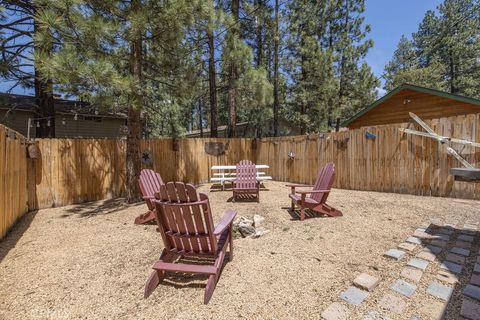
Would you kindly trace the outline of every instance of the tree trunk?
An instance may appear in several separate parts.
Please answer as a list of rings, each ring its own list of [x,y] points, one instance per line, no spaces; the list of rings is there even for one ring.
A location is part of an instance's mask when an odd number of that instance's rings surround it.
[[[257,12],[257,20],[256,33],[257,51],[256,62],[257,68],[261,67],[263,64],[263,59],[264,61],[263,54],[263,21],[261,21],[261,19],[263,11],[263,0],[257,0],[258,11]]]
[[[227,100],[229,120],[228,131],[228,137],[236,137],[236,119],[237,113],[236,109],[237,83],[238,71],[234,60],[230,62],[229,71],[228,94]],[[240,0],[232,0],[232,14],[234,18],[235,24],[231,30],[233,37],[237,35],[239,16]]]
[[[129,131],[127,137],[126,168],[126,178],[127,182],[126,191],[126,199],[129,204],[140,200],[137,181],[140,171],[141,166],[140,159],[140,147],[139,143],[141,136],[141,121],[140,116],[143,103],[142,95],[138,90],[136,86],[133,90],[132,101],[128,109],[128,125]],[[132,41],[130,50],[130,71],[134,80],[137,85],[141,83],[142,75],[141,69],[142,67],[142,35],[140,30]],[[139,11],[141,4],[141,0],[132,0],[132,11]]]
[[[43,78],[38,68],[34,67],[35,79],[34,78],[35,102],[38,108],[37,115],[40,126],[36,128],[36,138],[55,138],[55,112],[54,107],[53,84],[51,80]],[[51,54],[52,47],[48,40],[43,42],[41,43],[36,40],[34,36],[34,50],[36,54],[42,56]],[[40,32],[39,28],[42,28],[38,25],[36,17],[34,20],[34,34]]]
[[[218,137],[218,133],[217,129],[218,125],[217,118],[217,107],[216,84],[216,72],[215,59],[214,36],[213,31],[208,30],[207,34],[208,38],[209,58],[209,66],[208,64],[209,72],[209,88],[210,110],[210,126],[211,130],[210,135],[212,137]]]
[[[274,90],[273,119],[274,135],[276,138],[279,134],[278,130],[279,122],[278,124],[279,100],[279,87],[278,89],[279,83],[279,0],[275,0],[275,21],[274,44]]]
[[[341,48],[340,69],[340,76],[338,98],[338,106],[341,110],[344,105],[344,98],[346,94],[347,76],[347,69],[346,67],[347,59],[345,51],[345,47]],[[349,0],[345,0],[345,5],[346,9],[344,25],[343,26],[344,38],[349,38],[349,20],[350,16],[349,5]],[[330,129],[333,125],[333,106],[329,103],[329,110],[327,120]]]

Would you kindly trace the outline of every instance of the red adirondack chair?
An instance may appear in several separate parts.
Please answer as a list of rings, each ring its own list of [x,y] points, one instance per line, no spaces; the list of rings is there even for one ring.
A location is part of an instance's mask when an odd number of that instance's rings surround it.
[[[257,173],[256,168],[254,163],[248,160],[241,160],[236,166],[236,174],[235,179],[233,182],[233,201],[235,201],[238,194],[252,194],[256,195],[257,202],[259,202],[259,192],[260,184],[257,178]]]
[[[227,245],[230,245],[229,260],[233,260],[232,222],[236,215],[236,211],[230,210],[226,211],[218,224],[214,226],[208,196],[202,193],[198,194],[193,185],[180,182],[169,182],[160,187],[159,200],[154,201],[156,209],[156,220],[165,246],[158,261],[152,266],[154,270],[146,282],[144,296],[148,297],[163,279],[166,271],[209,275],[204,296],[204,304],[208,303],[212,295],[219,277],[226,253]],[[184,256],[210,258],[214,259],[213,265],[188,264],[183,262],[173,263],[176,258]]]
[[[342,216],[342,212],[326,204],[326,202],[335,178],[335,166],[333,162],[330,162],[321,170],[314,185],[289,184],[286,186],[291,187],[291,193],[289,196],[292,200],[292,211],[294,211],[296,205],[300,206],[300,219],[302,222],[305,218],[305,207],[319,213],[334,217],[338,216]],[[296,190],[297,187],[308,187],[313,188],[310,190]]]
[[[155,219],[155,213],[154,215],[155,206],[153,202],[155,198],[155,193],[159,192],[160,186],[164,184],[160,174],[152,170],[148,169],[142,169],[138,181],[139,187],[143,197],[146,203],[148,208],[147,212],[135,218],[134,224],[143,224],[147,222],[151,221]]]

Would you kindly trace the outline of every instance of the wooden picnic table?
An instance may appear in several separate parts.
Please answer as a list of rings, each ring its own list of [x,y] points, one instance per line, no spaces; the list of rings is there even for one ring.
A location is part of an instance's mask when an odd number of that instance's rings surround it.
[[[220,172],[214,172],[209,180],[212,182],[220,182],[222,186],[222,190],[224,191],[225,181],[234,181],[236,173],[231,171],[236,169],[236,165],[215,165],[211,167],[212,172],[217,170]],[[257,180],[261,181],[268,180],[272,180],[272,176],[266,176],[264,171],[258,171],[258,169],[267,169],[270,167],[267,165],[255,165],[257,172]]]

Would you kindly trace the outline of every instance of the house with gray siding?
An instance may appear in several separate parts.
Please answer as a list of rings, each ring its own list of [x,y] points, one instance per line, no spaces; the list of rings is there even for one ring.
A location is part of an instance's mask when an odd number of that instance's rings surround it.
[[[61,99],[55,99],[54,107],[55,109],[55,132],[57,138],[122,138],[126,136],[125,126],[127,117],[124,114],[103,108],[99,108],[77,101]],[[34,97],[30,96],[0,93],[0,123],[9,127],[25,136],[36,137],[36,132],[38,115]]]

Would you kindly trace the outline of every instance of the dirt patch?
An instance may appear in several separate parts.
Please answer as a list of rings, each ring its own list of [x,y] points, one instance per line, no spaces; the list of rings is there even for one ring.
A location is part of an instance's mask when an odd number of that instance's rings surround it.
[[[344,212],[344,216],[339,218],[311,218],[301,222],[286,210],[289,206],[288,189],[280,182],[268,182],[260,195],[260,203],[231,203],[231,191],[211,191],[211,185],[200,186],[200,191],[209,193],[215,220],[219,219],[226,208],[235,208],[240,215],[252,218],[255,213],[265,217],[264,225],[270,232],[258,239],[242,238],[234,240],[235,259],[226,264],[210,303],[206,306],[202,304],[206,278],[187,275],[172,275],[147,299],[143,299],[143,286],[162,247],[161,237],[155,231],[156,225],[137,226],[133,224],[134,218],[147,209],[145,205],[126,206],[121,201],[113,200],[44,210],[28,214],[0,244],[0,318],[10,319],[211,319],[245,318],[250,319],[294,319],[319,318],[322,311],[333,302],[340,301],[339,296],[362,271],[382,278],[381,283],[362,305],[352,308],[352,319],[360,318],[377,305],[390,286],[399,276],[401,268],[382,256],[385,251],[401,243],[420,225],[434,218],[461,223],[478,219],[478,202],[406,195],[333,189],[328,203]],[[425,290],[433,276],[421,280],[418,290],[407,307],[407,313],[401,317],[389,314],[391,318],[410,318],[426,295]]]

